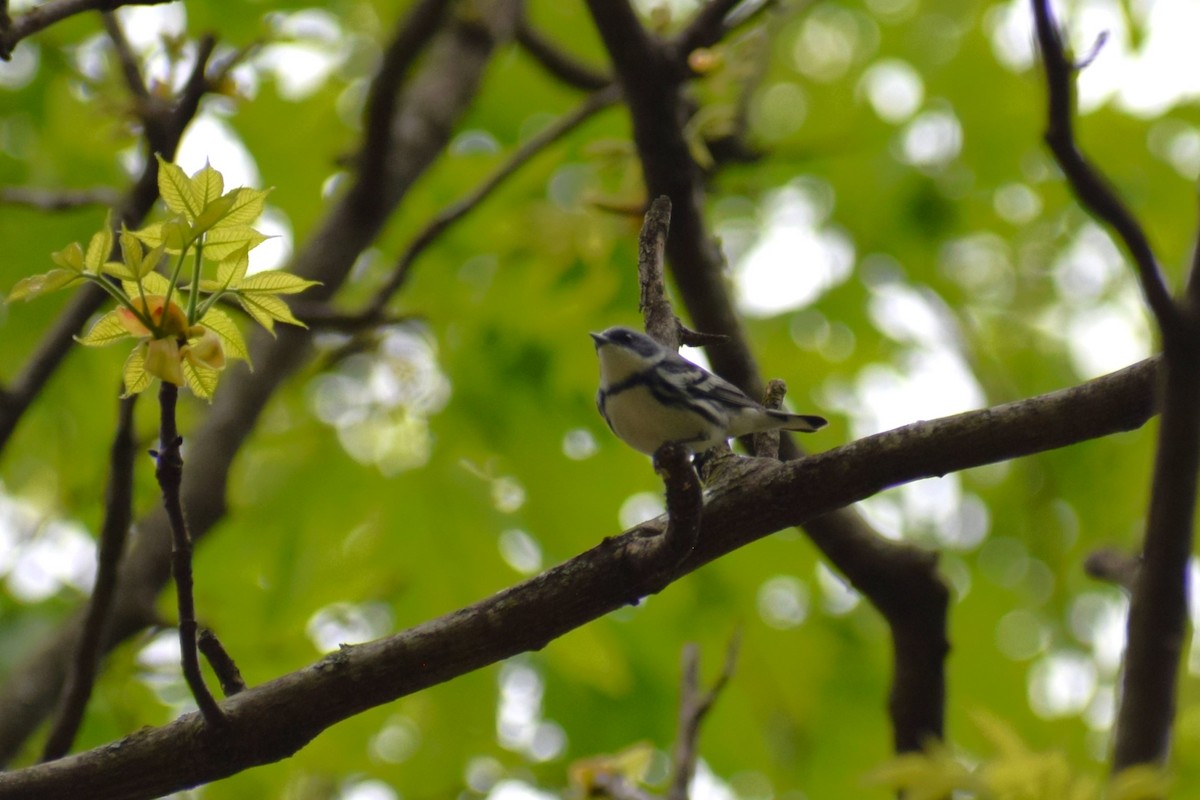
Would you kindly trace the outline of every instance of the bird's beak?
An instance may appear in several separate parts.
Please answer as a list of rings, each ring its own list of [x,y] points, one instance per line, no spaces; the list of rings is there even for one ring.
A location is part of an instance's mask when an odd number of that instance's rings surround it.
[[[603,333],[590,332],[589,334],[593,340],[595,347],[598,348],[603,344],[607,342],[607,340]]]

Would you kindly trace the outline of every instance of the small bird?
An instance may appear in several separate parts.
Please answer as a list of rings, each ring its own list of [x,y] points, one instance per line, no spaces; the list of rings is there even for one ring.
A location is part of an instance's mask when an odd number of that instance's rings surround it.
[[[816,415],[798,415],[766,408],[753,400],[735,386],[663,346],[647,335],[625,327],[612,327],[600,333],[592,333],[600,366],[600,386],[597,396],[598,409],[613,432],[635,450],[652,455],[667,441],[686,445],[694,452],[701,452],[734,437],[776,429],[810,432],[825,426],[828,420]]]

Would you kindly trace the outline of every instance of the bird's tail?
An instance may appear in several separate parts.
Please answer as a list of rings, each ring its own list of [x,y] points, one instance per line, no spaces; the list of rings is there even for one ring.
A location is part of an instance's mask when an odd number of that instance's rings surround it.
[[[805,432],[814,432],[828,425],[828,420],[820,416],[793,414],[771,410],[769,415],[783,423],[780,427],[786,430]]]

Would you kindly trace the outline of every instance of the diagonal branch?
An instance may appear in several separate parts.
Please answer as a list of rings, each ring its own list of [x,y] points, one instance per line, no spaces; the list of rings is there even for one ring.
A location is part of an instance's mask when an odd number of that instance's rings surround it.
[[[35,6],[20,16],[10,19],[3,15],[8,24],[0,25],[0,60],[8,61],[17,42],[71,16],[90,11],[111,11],[123,5],[156,5],[172,0],[56,0]]]
[[[721,672],[708,691],[701,691],[699,684],[699,652],[695,644],[689,644],[684,647],[679,718],[677,738],[672,754],[673,770],[672,779],[666,796],[667,800],[688,800],[691,782],[695,773],[698,741],[701,725],[717,698],[725,688],[733,675],[741,637],[735,633],[727,647],[726,658]]]
[[[0,774],[0,799],[73,797],[86,778],[90,800],[156,797],[290,756],[326,728],[363,711],[525,651],[542,647],[549,641],[629,602],[628,587],[655,553],[653,541],[666,522],[661,518],[607,540],[577,557],[484,600],[391,637],[362,645],[345,647],[310,666],[246,690],[220,703],[230,725],[217,737],[192,713],[159,728],[145,729],[113,744],[51,763]],[[758,479],[713,496],[707,503],[696,548],[669,576],[673,581],[736,549],[894,485],[1020,456],[1135,427],[1151,415],[1156,362],[1151,360],[1111,375],[1048,395],[895,429],[815,456],[784,463],[761,460]],[[899,544],[880,539],[878,564],[903,548]]]
[[[616,86],[611,85],[594,93],[575,109],[531,137],[513,152],[510,158],[469,194],[439,212],[414,238],[400,258],[387,281],[360,316],[369,320],[379,319],[392,296],[404,285],[417,258],[447,230],[486,200],[499,186],[539,153],[568,134],[597,113],[615,103],[620,96]]]
[[[531,26],[524,14],[519,21],[516,31],[516,41],[523,48],[548,72],[570,86],[586,90],[596,90],[604,88],[613,82],[611,77],[581,62],[561,51],[548,39]]]
[[[1047,0],[1033,0],[1037,36],[1045,68],[1048,93],[1047,127],[1045,139],[1080,203],[1115,232],[1134,262],[1146,301],[1164,337],[1172,337],[1179,322],[1179,315],[1144,231],[1102,174],[1078,149],[1073,131],[1074,97],[1074,73],[1078,67],[1068,59],[1064,49],[1060,31],[1051,16]]]

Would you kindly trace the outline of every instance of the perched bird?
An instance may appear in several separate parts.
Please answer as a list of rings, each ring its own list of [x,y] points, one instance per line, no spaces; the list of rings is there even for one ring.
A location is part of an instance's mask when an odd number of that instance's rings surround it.
[[[816,415],[797,415],[765,408],[728,382],[680,356],[645,334],[623,327],[613,327],[601,333],[592,333],[600,366],[600,387],[596,398],[599,411],[615,434],[636,450],[653,455],[664,442],[678,442],[700,453],[733,437],[776,429],[810,432],[825,426],[828,420]]]

